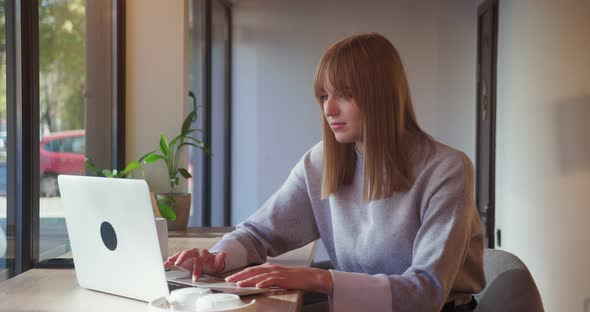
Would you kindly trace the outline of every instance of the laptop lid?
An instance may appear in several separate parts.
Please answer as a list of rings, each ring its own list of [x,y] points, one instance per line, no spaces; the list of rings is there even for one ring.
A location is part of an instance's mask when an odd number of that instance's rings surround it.
[[[81,287],[135,299],[145,301],[168,296],[168,290],[147,183],[143,180],[60,175],[58,179],[65,215],[66,224],[70,240],[78,283]]]

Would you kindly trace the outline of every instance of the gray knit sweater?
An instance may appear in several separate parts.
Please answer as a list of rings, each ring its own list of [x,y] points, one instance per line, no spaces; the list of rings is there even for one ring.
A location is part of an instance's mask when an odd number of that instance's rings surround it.
[[[416,181],[408,192],[395,194],[391,197],[366,203],[362,202],[363,174],[363,155],[358,152],[354,180],[351,185],[344,186],[325,200],[321,199],[323,144],[320,142],[307,152],[296,165],[283,185],[262,207],[214,246],[211,251],[227,251],[226,271],[254,263],[263,263],[267,256],[276,256],[321,238],[335,270],[331,271],[335,289],[331,301],[334,311],[440,311],[444,304],[452,300],[459,304],[468,302],[472,294],[480,291],[485,285],[482,260],[483,254],[483,230],[475,208],[473,188],[473,166],[465,154],[437,142],[429,159],[420,152],[413,155],[413,171]]]

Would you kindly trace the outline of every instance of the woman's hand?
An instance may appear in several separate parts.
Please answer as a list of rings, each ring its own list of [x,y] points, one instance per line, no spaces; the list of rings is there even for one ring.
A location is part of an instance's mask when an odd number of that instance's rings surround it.
[[[223,252],[216,254],[212,254],[206,249],[199,249],[195,248],[179,252],[168,258],[164,263],[164,267],[167,268],[174,266],[186,271],[191,271],[192,275],[193,281],[197,281],[200,276],[205,273],[206,274],[214,275],[222,272],[225,266],[225,260],[226,254]]]
[[[287,289],[294,289],[322,293],[330,295],[333,291],[333,281],[330,271],[315,268],[288,266],[283,266],[271,263],[266,263],[261,265],[245,269],[226,278],[227,282],[236,282],[238,286],[243,287],[254,286],[258,288],[262,288],[277,287]]]

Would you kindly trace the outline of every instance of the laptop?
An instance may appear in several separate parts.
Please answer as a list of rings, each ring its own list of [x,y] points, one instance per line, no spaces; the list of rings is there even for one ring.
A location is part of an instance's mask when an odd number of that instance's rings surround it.
[[[233,283],[227,283],[223,279],[205,276],[195,283],[192,282],[190,272],[178,271],[165,271],[163,264],[151,202],[147,183],[143,180],[60,175],[58,181],[64,209],[66,225],[70,241],[77,279],[80,287],[148,302],[155,299],[168,296],[173,288],[194,286],[241,295],[247,295],[263,292],[268,290],[251,287],[239,288]]]

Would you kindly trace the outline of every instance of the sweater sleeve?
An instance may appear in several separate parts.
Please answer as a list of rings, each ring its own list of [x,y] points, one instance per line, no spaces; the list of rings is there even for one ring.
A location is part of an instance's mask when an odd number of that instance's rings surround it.
[[[331,271],[334,282],[332,302],[335,311],[440,311],[447,300],[461,268],[465,263],[472,237],[472,223],[477,219],[473,195],[473,169],[470,161],[463,154],[463,159],[441,164],[430,178],[429,187],[430,191],[426,191],[425,198],[427,202],[421,209],[421,225],[414,240],[411,266],[400,275],[387,276],[382,274],[373,275],[335,271]],[[480,290],[484,286],[477,280],[466,281],[465,296],[471,295],[473,289]],[[372,295],[359,297],[360,292]],[[483,253],[483,243],[480,247]],[[482,266],[480,261],[477,265]]]
[[[276,256],[305,245],[319,238],[319,233],[317,228],[307,187],[303,177],[305,173],[304,162],[309,159],[305,157],[296,165],[283,185],[252,215],[245,221],[237,225],[236,230],[225,235],[221,240],[209,250],[215,252],[225,251],[227,253],[225,271],[236,269],[247,265],[264,263],[267,256]]]

